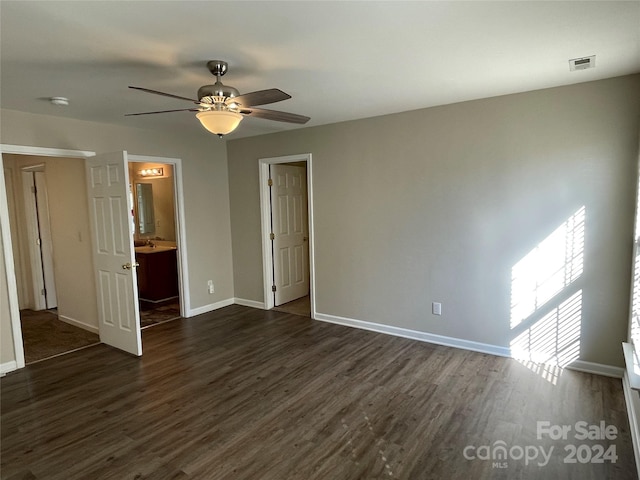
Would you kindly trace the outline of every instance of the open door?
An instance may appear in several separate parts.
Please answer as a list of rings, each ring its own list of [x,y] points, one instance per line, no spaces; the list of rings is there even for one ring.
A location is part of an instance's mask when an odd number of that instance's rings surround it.
[[[132,206],[129,193],[128,160],[126,151],[97,155],[86,160],[89,211],[91,223],[93,257],[98,301],[99,333],[102,342],[135,355],[142,356],[142,349],[136,273],[136,267],[131,216]]]
[[[45,177],[44,164],[22,168],[22,173],[24,200],[25,225],[26,225],[29,251],[28,262],[31,269],[33,299],[32,310],[38,310],[51,309],[57,307],[57,300],[52,249],[53,245],[49,215],[47,190]]]
[[[48,196],[44,171],[35,171],[34,176],[36,190],[35,194],[36,198],[38,217],[38,224],[41,242],[40,244],[44,282],[44,288],[46,308],[51,309],[57,307],[57,296],[54,272],[53,253],[53,243],[50,220]]]
[[[306,178],[306,167],[288,165],[274,164],[269,167],[272,181],[271,192],[272,236],[274,283],[274,305],[278,306],[308,295],[310,290],[309,269],[308,226]]]

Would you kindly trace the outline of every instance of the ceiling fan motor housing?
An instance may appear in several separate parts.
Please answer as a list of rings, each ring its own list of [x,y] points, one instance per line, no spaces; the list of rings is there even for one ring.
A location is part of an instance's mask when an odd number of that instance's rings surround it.
[[[230,98],[234,97],[239,96],[239,91],[233,87],[225,85],[218,81],[212,85],[206,85],[199,88],[198,93],[198,99],[201,100],[205,97],[225,97]]]

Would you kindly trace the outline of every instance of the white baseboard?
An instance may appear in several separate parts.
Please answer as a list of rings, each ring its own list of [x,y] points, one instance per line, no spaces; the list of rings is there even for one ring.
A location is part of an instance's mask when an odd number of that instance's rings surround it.
[[[17,369],[17,362],[15,361],[11,361],[4,363],[0,364],[0,376],[4,376],[5,374],[13,371]]]
[[[58,315],[58,319],[64,322],[91,332],[99,335],[99,328],[96,326],[90,325],[70,317],[62,315]]]
[[[347,318],[320,313],[316,313],[315,319],[323,321],[362,329],[436,344],[458,348],[505,357],[511,357],[510,348],[476,342],[450,337],[381,324]]]
[[[629,422],[636,463],[638,477],[640,478],[640,398],[637,391],[632,389],[627,372],[625,372],[622,379],[623,389],[626,403]]]
[[[264,302],[261,302],[250,300],[239,298],[234,298],[234,304],[260,309],[265,309],[265,305]]]
[[[439,335],[381,324],[320,313],[316,313],[315,319],[331,323],[407,338],[430,343],[499,356],[513,358],[510,348]],[[623,368],[589,362],[580,360],[576,360],[566,368],[579,371],[617,378],[622,378],[624,372]]]
[[[616,378],[623,379],[624,368],[595,363],[579,360],[575,360],[565,368],[573,370]]]
[[[230,298],[211,304],[205,305],[201,307],[190,309],[185,312],[186,318],[210,312],[230,305],[234,304],[234,298]]]

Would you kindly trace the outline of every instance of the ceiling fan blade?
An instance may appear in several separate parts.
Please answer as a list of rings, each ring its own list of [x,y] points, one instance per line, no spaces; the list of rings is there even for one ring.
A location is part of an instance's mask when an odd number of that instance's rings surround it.
[[[189,109],[177,109],[169,110],[157,111],[147,112],[135,113],[125,114],[125,116],[133,116],[142,115],[155,114],[162,113],[175,112],[186,111],[197,112],[200,110],[195,108],[191,108]]]
[[[236,103],[243,107],[251,107],[255,105],[262,105],[286,100],[291,98],[291,96],[284,92],[276,88],[252,92],[235,97],[230,100]]]
[[[271,110],[256,108],[249,109],[242,109],[239,113],[252,117],[297,124],[306,124],[310,119],[310,117],[300,115],[291,113]]]
[[[197,104],[201,103],[198,100],[171,94],[158,91],[140,87],[131,86],[127,87],[129,88],[146,92],[159,95],[177,99],[186,100]]]

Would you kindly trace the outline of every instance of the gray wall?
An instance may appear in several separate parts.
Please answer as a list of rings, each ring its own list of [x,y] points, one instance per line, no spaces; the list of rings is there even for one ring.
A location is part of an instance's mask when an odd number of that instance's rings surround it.
[[[575,291],[582,288],[581,331],[581,360],[622,367],[620,342],[626,339],[640,105],[640,74],[589,83],[480,100],[393,115],[230,141],[227,145],[231,207],[235,297],[263,302],[258,171],[258,158],[311,152],[313,156],[317,312],[507,347],[516,334],[510,327],[512,267],[582,206],[587,208],[583,275],[530,319],[534,321]],[[431,301],[443,302],[443,316],[431,316]]]

